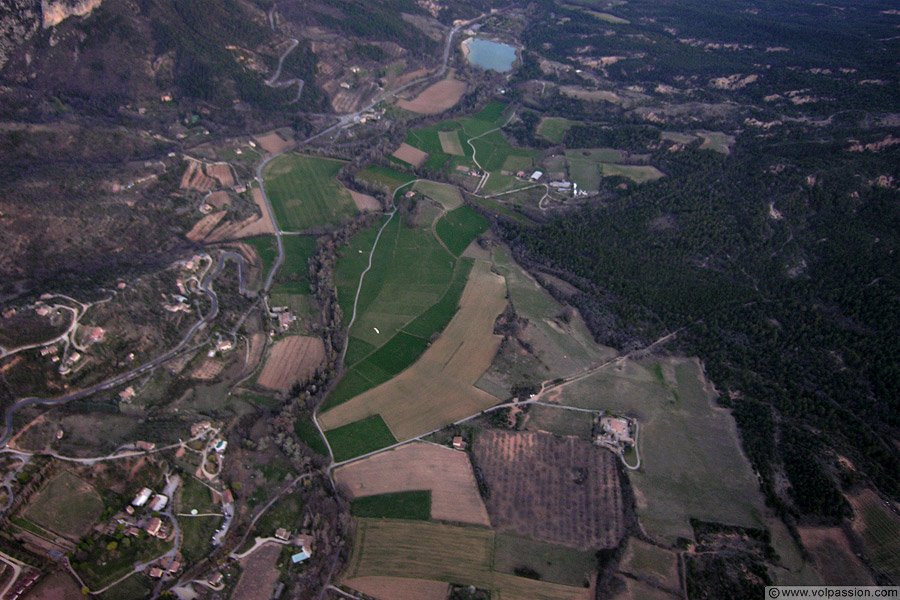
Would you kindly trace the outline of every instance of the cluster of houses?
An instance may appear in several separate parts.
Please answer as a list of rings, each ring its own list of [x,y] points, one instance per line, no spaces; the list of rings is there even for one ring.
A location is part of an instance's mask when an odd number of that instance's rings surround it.
[[[276,539],[282,542],[290,544],[300,548],[300,551],[291,556],[292,563],[297,564],[308,560],[312,555],[312,544],[314,540],[313,536],[300,534],[294,535],[285,528],[278,528],[274,534]]]

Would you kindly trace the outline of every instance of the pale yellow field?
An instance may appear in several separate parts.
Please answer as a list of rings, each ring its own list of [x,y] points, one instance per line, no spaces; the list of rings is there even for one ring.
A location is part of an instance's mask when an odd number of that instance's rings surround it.
[[[475,524],[489,527],[490,523],[486,509],[479,493],[468,457],[462,452],[425,443],[413,443],[339,468],[334,473],[337,484],[345,490],[351,498],[406,491],[431,490],[432,494],[431,517],[436,520]]]
[[[449,591],[449,584],[445,582],[397,577],[387,577],[371,576],[356,578],[344,581],[346,585],[369,596],[383,600],[445,600]]]
[[[414,190],[418,191],[439,203],[448,211],[454,210],[463,204],[463,199],[458,187],[451,185],[432,181],[422,180],[414,183]]]
[[[439,138],[443,152],[453,155],[460,156],[464,156],[464,151],[457,131],[442,131],[438,132]]]
[[[453,526],[430,522],[376,519],[358,519],[354,538],[354,546],[344,580],[365,576],[392,576],[442,581],[494,590],[501,600],[590,600],[593,590],[533,580],[491,571],[492,554],[494,533],[489,529]]]
[[[326,412],[319,417],[319,422],[327,431],[379,413],[397,440],[401,441],[418,436],[479,412],[497,403],[498,399],[473,385],[492,363],[503,337],[493,334],[494,320],[506,307],[506,288],[504,278],[491,272],[489,261],[476,261],[460,301],[459,309],[443,333],[413,365],[394,378]]]

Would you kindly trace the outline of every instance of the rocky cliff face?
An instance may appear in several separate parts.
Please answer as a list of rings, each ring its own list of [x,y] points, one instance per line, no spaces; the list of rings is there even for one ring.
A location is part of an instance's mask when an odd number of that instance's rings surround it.
[[[46,28],[56,26],[70,16],[85,16],[101,5],[102,0],[4,0],[0,5],[0,70],[5,65],[15,48],[29,39],[42,26]]]
[[[42,20],[44,28],[54,26],[71,16],[83,16],[88,14],[101,5],[102,0],[42,0]]]
[[[0,70],[5,65],[14,49],[27,40],[38,30],[42,22],[42,13],[41,0],[6,0],[0,4]]]

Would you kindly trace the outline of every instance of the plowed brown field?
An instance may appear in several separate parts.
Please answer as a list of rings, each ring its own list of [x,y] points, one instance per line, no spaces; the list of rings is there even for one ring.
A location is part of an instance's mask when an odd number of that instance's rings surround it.
[[[445,600],[448,594],[449,583],[419,579],[411,579],[399,577],[387,577],[371,576],[351,579],[344,582],[348,586],[369,596],[383,600]]]
[[[352,498],[405,491],[428,490],[432,492],[431,518],[438,520],[490,526],[487,512],[480,496],[468,457],[462,452],[425,443],[413,443],[339,468],[334,472],[336,481]]]
[[[438,114],[447,110],[455,105],[466,91],[467,83],[454,79],[444,79],[426,88],[417,97],[410,101],[402,100],[398,101],[397,105],[406,110],[427,115]]]
[[[615,454],[575,437],[562,438],[544,433],[489,430],[480,432],[473,447],[473,458],[488,488],[487,506],[493,527],[500,530],[510,530],[537,540],[585,550],[616,548],[624,533],[623,505]]]
[[[231,597],[234,600],[268,600],[271,596],[280,574],[275,566],[282,548],[279,544],[270,543],[262,546],[241,562],[243,571]]]
[[[203,172],[203,164],[195,160],[188,159],[188,166],[182,177],[180,184],[181,189],[186,189],[207,192],[217,187],[217,183],[213,178],[206,176]]]
[[[198,242],[202,240],[212,231],[225,215],[227,211],[218,211],[205,216],[198,221],[186,235],[187,239],[194,242]]]
[[[221,185],[226,188],[231,188],[235,184],[232,172],[230,166],[226,163],[215,163],[206,167],[207,174],[212,177],[218,180]]]
[[[428,153],[413,147],[403,142],[398,149],[391,155],[398,159],[419,168],[428,159]]]
[[[325,356],[324,344],[320,338],[301,336],[289,336],[277,342],[272,348],[261,374],[258,379],[258,384],[264,387],[281,391],[287,391],[294,383],[311,375],[322,362]]]

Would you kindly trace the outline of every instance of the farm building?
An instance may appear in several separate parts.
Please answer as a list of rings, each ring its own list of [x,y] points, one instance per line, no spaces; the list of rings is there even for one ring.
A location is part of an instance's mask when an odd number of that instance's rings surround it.
[[[195,437],[210,427],[211,425],[209,421],[202,421],[192,425],[190,432],[192,437]]]
[[[161,494],[157,494],[154,498],[150,506],[150,510],[157,512],[163,510],[168,503],[168,497]]]
[[[467,445],[464,439],[460,436],[455,436],[452,441],[452,448],[459,450],[466,450]]]
[[[145,526],[145,531],[152,536],[156,536],[159,534],[162,524],[161,518],[155,517],[150,520],[150,521],[146,527]]]
[[[540,180],[543,175],[542,171],[537,170],[535,171],[534,171],[530,177],[531,181],[536,181]]]
[[[136,496],[132,502],[132,505],[136,507],[140,507],[144,505],[149,499],[152,493],[151,489],[145,487],[141,489],[137,496]]]
[[[151,451],[155,449],[155,443],[151,442],[143,441],[136,442],[136,447],[141,450],[146,451]]]

